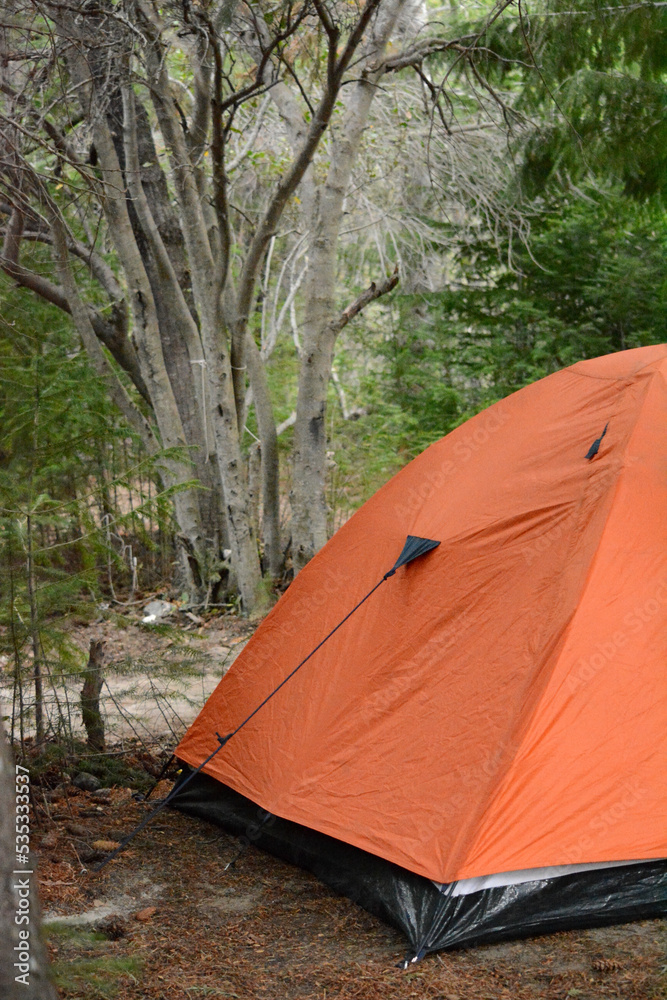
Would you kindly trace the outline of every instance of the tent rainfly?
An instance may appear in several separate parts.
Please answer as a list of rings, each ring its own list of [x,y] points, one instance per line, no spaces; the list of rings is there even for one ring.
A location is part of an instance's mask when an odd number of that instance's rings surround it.
[[[313,871],[325,882],[404,931],[410,948],[407,964],[436,949],[656,916],[667,912],[667,681],[667,345],[626,351],[573,365],[523,389],[479,414],[430,447],[385,485],[339,531],[293,582],[215,690],[176,750],[177,757],[199,773],[187,769],[173,800],[176,807],[251,837],[259,847]]]

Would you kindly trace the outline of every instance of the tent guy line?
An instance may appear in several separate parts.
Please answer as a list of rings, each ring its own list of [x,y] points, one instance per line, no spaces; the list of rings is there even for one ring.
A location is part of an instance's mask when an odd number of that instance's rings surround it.
[[[269,694],[233,731],[223,736],[215,732],[219,744],[184,780],[174,787],[167,797],[158,803],[155,809],[144,818],[141,822],[93,871],[99,872],[113,859],[120,854],[139,832],[146,828],[149,824],[203,769],[209,762],[213,760],[229,741],[241,731],[251,720],[287,683],[378,589],[383,583],[396,573],[397,569],[428,553],[440,545],[440,541],[408,535],[400,555],[392,567],[350,611]]]

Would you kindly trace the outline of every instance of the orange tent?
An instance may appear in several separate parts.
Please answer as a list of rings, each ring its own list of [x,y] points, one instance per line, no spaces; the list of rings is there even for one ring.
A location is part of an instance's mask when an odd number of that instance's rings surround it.
[[[564,879],[596,871],[617,879],[653,873],[650,894],[664,902],[665,864],[650,861],[667,857],[666,767],[667,553],[667,347],[661,344],[579,363],[501,400],[434,444],[393,478],[346,523],[289,587],[215,691],[175,752],[195,768],[217,747],[217,734],[234,730],[391,569],[409,534],[441,543],[389,577],[204,769],[207,775],[274,816],[355,848],[447,888],[469,884],[480,893],[489,876],[547,869]],[[180,804],[198,811],[192,787]],[[608,908],[592,922],[617,916]]]

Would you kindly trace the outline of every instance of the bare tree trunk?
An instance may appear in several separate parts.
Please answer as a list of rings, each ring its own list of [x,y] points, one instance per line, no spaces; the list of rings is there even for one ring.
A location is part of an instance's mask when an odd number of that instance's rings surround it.
[[[132,222],[125,189],[137,172],[130,169],[124,176],[118,151],[131,148],[128,139],[120,130],[117,92],[110,95],[97,93],[105,74],[98,79],[98,54],[92,41],[93,23],[84,26],[65,12],[58,26],[63,36],[75,42],[69,49],[68,67],[79,88],[82,107],[91,101],[108,108],[108,115],[94,115],[92,131],[104,186],[101,200],[111,236],[127,281],[129,303],[133,318],[133,331],[140,370],[149,395],[163,447],[184,452],[188,445],[172,384],[166,367],[156,298],[169,297],[166,305],[174,310],[177,294],[173,272],[163,267],[163,281],[159,296],[155,296]],[[188,586],[194,598],[203,598],[207,589],[202,573],[206,560],[200,513],[193,489],[184,489],[174,494],[174,509],[187,557],[182,560]],[[170,456],[159,462],[159,472],[166,486],[171,487],[184,485],[196,477],[191,461],[186,453],[181,457]],[[75,290],[70,279],[67,298],[78,328],[85,343],[85,315],[81,309],[75,314]],[[134,204],[138,212],[147,205],[140,180],[134,190]],[[59,256],[59,267],[64,280],[68,268],[66,248]],[[142,223],[147,244],[158,231],[152,219],[152,230]],[[175,314],[180,321],[186,316],[192,321],[186,306]],[[57,214],[54,207],[51,213],[53,223]],[[189,331],[185,327],[181,334],[186,338]],[[136,134],[133,130],[132,137],[136,149]]]
[[[84,682],[81,694],[82,721],[86,730],[88,747],[95,752],[105,752],[105,735],[104,724],[100,711],[99,701],[103,680],[102,672],[104,643],[100,640],[90,640],[89,658],[84,675]]]
[[[325,491],[326,464],[326,430],[325,423],[328,385],[334,352],[335,336],[329,325],[334,306],[334,291],[330,268],[335,268],[335,250],[333,254],[319,254],[319,267],[311,266],[311,280],[305,294],[312,290],[313,299],[307,298],[307,319],[304,324],[303,349],[299,378],[293,454],[293,484],[291,494],[292,522],[292,555],[295,574],[299,572],[327,541],[327,511]]]
[[[84,14],[77,4],[46,3],[46,17],[52,31],[54,80],[68,80],[46,117],[38,85],[7,91],[17,123],[14,173],[3,164],[0,179],[10,212],[0,266],[21,284],[72,315],[99,374],[108,379],[111,394],[154,457],[172,497],[188,586],[195,599],[207,597],[220,569],[220,549],[227,543],[244,610],[251,611],[260,592],[261,574],[242,440],[247,380],[252,388],[261,445],[263,533],[267,569],[275,576],[281,568],[277,431],[263,362],[248,331],[252,302],[266,252],[296,191],[311,242],[294,464],[294,552],[297,571],[327,538],[324,493],[326,394],[340,318],[336,316],[335,271],[344,200],[378,83],[389,62],[382,57],[397,20],[416,0],[364,0],[351,12],[315,1],[295,7],[284,30],[272,18],[267,24],[256,4],[220,20],[205,4],[164,13],[158,5],[130,0],[123,15],[104,5]],[[225,162],[240,111],[264,92],[271,95],[285,124],[293,155],[267,195],[258,199],[249,214],[228,199],[234,164]],[[309,97],[288,60],[286,39],[312,31],[312,18],[320,22],[318,50],[323,71]],[[20,243],[29,237],[52,244],[60,287],[19,262]],[[108,361],[102,343],[123,363],[154,413],[155,430]],[[171,70],[174,50],[190,61],[193,85],[184,104]],[[90,201],[56,195],[64,163],[80,177]],[[314,158],[327,132],[331,157],[326,180],[320,184]],[[79,133],[94,140],[88,159],[72,136],[72,118],[87,124]],[[53,169],[45,173],[33,150],[44,147],[54,159]],[[77,275],[83,270],[105,297],[101,306]],[[122,280],[99,248],[113,246]],[[426,50],[419,43],[409,51],[419,65]],[[236,45],[250,56],[234,69]],[[151,132],[160,130],[159,155]],[[205,489],[190,488],[197,477]],[[334,124],[343,105],[341,126]]]
[[[243,609],[247,612],[252,611],[260,594],[261,573],[257,540],[252,522],[246,475],[246,464],[242,456],[238,431],[236,409],[228,355],[224,351],[220,336],[215,337],[210,334],[213,325],[203,321],[202,336],[207,363],[208,385],[211,397],[216,402],[211,411],[214,437],[224,497],[230,547]]]
[[[166,370],[172,387],[196,474],[203,488],[194,494],[205,539],[206,565],[192,570],[207,586],[216,572],[222,549],[228,547],[228,535],[225,517],[224,498],[211,428],[210,401],[206,386],[207,381],[202,343],[197,325],[195,304],[190,290],[189,271],[178,217],[172,205],[165,177],[160,167],[145,107],[125,94],[125,111],[119,107],[114,116],[116,138],[114,144],[128,183],[128,211],[139,249],[145,263],[155,302]],[[184,542],[187,557],[191,546]],[[120,92],[116,104],[122,99]]]
[[[29,829],[29,823],[22,820],[28,814],[23,807],[27,804],[29,786],[26,769],[15,767],[1,720],[0,721],[0,938],[0,996],[5,1000],[57,1000],[56,990],[49,980],[46,953],[40,934],[40,912],[36,886],[36,872],[28,851],[18,851],[28,844],[23,828]],[[29,864],[21,864],[19,857],[28,859]]]
[[[173,98],[159,43],[151,50],[149,64],[155,79],[152,95],[155,111],[164,138],[178,164],[174,174],[183,235],[191,267],[193,296],[197,311],[209,394],[211,426],[224,498],[227,530],[242,606],[247,613],[252,610],[259,595],[261,578],[257,541],[250,519],[245,463],[242,456],[232,368],[227,342],[221,301],[226,275],[226,263],[214,260],[205,211]]]
[[[253,396],[260,440],[262,495],[262,535],[264,546],[265,569],[274,580],[282,573],[282,554],[280,540],[280,524],[279,461],[277,429],[269,392],[267,376],[258,348],[252,337],[248,336],[246,359]]]
[[[295,573],[299,572],[327,541],[327,516],[325,490],[326,464],[326,432],[325,423],[328,386],[331,374],[336,336],[342,326],[337,322],[335,289],[338,244],[345,197],[382,70],[378,68],[397,20],[409,0],[391,0],[384,7],[366,48],[363,66],[358,73],[358,81],[348,95],[343,123],[338,133],[331,135],[332,159],[326,180],[305,203],[309,206],[309,227],[312,234],[305,294],[305,310],[293,454],[292,521],[292,551]]]

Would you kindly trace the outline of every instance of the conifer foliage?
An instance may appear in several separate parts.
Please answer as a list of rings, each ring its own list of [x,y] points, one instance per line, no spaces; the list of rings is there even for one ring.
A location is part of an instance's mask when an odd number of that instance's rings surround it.
[[[543,5],[520,6],[521,44],[528,47],[535,70],[525,74],[520,105],[535,123],[526,143],[523,179],[532,191],[540,191],[550,181],[591,174],[613,175],[628,194],[643,199],[667,193],[667,123],[664,112],[667,95],[667,11],[661,3],[608,0],[553,0]]]
[[[160,493],[154,467],[110,400],[105,383],[94,372],[70,324],[49,307],[34,305],[29,318],[24,314],[22,295],[4,281],[0,289],[2,328],[0,335],[0,424],[3,430],[0,451],[0,653],[11,670],[3,676],[6,698],[8,685],[12,688],[12,736],[28,725],[39,740],[59,729],[61,718],[48,718],[44,701],[53,704],[54,675],[79,666],[77,654],[69,645],[62,620],[73,611],[83,617],[121,596],[125,602],[138,582],[143,588],[172,575],[172,532],[169,498]]]

